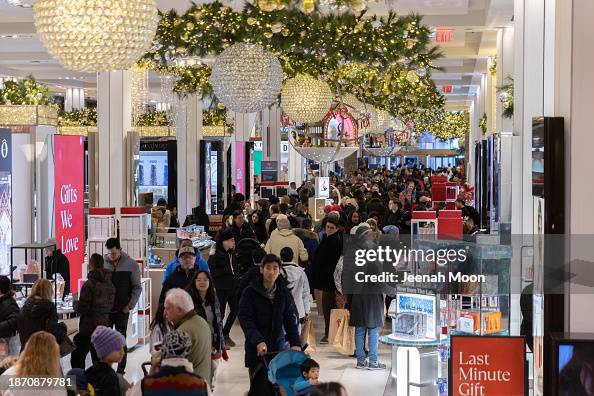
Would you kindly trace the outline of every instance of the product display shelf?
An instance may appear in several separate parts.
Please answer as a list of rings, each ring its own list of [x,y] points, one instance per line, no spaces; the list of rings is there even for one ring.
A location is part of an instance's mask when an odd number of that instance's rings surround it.
[[[120,241],[123,251],[136,260],[143,260],[147,258],[148,236],[148,216],[145,208],[139,207],[122,207],[120,210]]]
[[[142,290],[136,309],[138,317],[138,342],[141,344],[145,344],[149,342],[150,331],[149,327],[151,319],[151,301],[152,297],[151,290],[151,278],[142,278],[141,281]]]
[[[89,257],[95,253],[102,255],[102,256],[107,253],[105,245],[107,239],[117,237],[117,220],[115,208],[89,208],[88,224],[87,257]]]
[[[45,260],[46,256],[45,251],[48,250],[53,251],[57,249],[56,243],[30,243],[28,244],[17,245],[11,247],[11,256],[10,277],[11,285],[14,290],[21,289],[25,297],[28,295],[28,290],[37,279],[46,278],[55,284],[54,280],[45,276]],[[57,301],[57,287],[54,287],[54,296]],[[19,274],[15,280],[14,274],[17,269]],[[16,262],[22,258],[23,262]],[[21,277],[21,270],[23,272]]]

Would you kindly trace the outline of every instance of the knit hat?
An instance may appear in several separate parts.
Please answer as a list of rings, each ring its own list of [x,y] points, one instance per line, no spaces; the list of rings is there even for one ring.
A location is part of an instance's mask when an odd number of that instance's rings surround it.
[[[76,388],[78,391],[87,389],[88,382],[86,377],[85,370],[80,368],[73,368],[67,372],[67,376],[70,377],[74,377],[75,379],[76,384]]]
[[[93,333],[91,337],[91,341],[97,353],[97,355],[101,360],[112,352],[120,350],[126,343],[124,336],[111,328],[103,326],[98,326]]]
[[[221,231],[219,235],[219,241],[222,242],[234,238],[234,234],[231,229],[225,229]]]
[[[187,358],[190,353],[192,345],[192,341],[189,335],[185,331],[177,330],[171,330],[165,335],[162,347],[163,359],[172,358]]]

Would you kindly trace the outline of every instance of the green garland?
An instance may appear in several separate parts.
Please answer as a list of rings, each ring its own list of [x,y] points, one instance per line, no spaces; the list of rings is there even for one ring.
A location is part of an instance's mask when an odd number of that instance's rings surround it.
[[[215,56],[231,45],[241,42],[250,42],[262,45],[278,56],[287,78],[303,73],[323,78],[337,91],[354,94],[359,99],[401,118],[414,118],[425,113],[435,113],[443,108],[444,98],[437,90],[430,77],[433,61],[441,56],[437,48],[430,46],[431,32],[418,15],[400,16],[392,13],[382,18],[348,13],[323,15],[318,13],[305,14],[294,7],[267,12],[252,4],[247,3],[243,11],[237,12],[219,2],[192,6],[184,15],[178,15],[174,10],[162,13],[153,48],[144,58],[146,65],[160,73],[170,73],[179,77],[174,90],[179,93],[210,92],[208,81],[211,69],[206,65],[184,67],[172,66],[172,61],[179,58]]]
[[[484,135],[487,131],[487,116],[485,112],[481,118],[480,117],[479,123],[479,127]]]
[[[468,114],[465,112],[453,112],[443,111],[429,117],[423,117],[414,122],[414,130],[417,134],[421,134],[425,132],[429,132],[439,139],[443,141],[462,138],[469,132],[469,127]]]
[[[67,112],[60,112],[58,119],[58,126],[97,126],[97,113],[96,108],[85,108],[85,109],[69,111]]]
[[[169,113],[164,111],[151,110],[139,116],[137,122],[136,120],[135,126],[139,127],[160,126],[172,126],[171,118]]]
[[[497,88],[497,92],[500,94],[499,97],[503,105],[502,117],[510,119],[513,118],[514,112],[514,79],[510,76],[506,76],[506,83],[502,86]]]
[[[51,104],[51,95],[48,88],[44,84],[38,83],[32,75],[30,75],[24,79],[17,82],[11,81],[6,81],[4,84],[4,88],[0,90],[0,105],[46,105]]]

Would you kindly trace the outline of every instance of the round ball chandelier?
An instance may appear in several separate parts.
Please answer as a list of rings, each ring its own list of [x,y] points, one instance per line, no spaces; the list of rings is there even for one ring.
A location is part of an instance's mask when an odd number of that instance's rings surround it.
[[[281,107],[289,117],[295,121],[306,123],[314,123],[322,121],[328,112],[334,97],[332,92],[328,84],[311,76],[302,74],[298,74],[297,76],[286,81],[281,92]]]
[[[365,112],[365,107],[364,103],[358,100],[356,96],[350,93],[342,95],[342,103],[349,108],[349,112],[352,114],[355,119],[359,119]]]
[[[369,117],[369,125],[367,129],[368,132],[374,134],[383,134],[387,129],[391,127],[392,121],[392,116],[387,112],[372,107],[368,109]]]
[[[228,109],[241,113],[250,113],[257,112],[276,102],[279,93],[281,89],[283,78],[283,72],[279,60],[262,46],[248,43],[238,43],[227,48],[218,56],[213,66],[210,81],[216,96]]]
[[[130,69],[150,48],[155,35],[158,22],[158,10],[154,0],[67,0],[37,0],[34,4],[34,20],[38,36],[51,55],[63,66],[68,69],[83,72],[99,72]]]

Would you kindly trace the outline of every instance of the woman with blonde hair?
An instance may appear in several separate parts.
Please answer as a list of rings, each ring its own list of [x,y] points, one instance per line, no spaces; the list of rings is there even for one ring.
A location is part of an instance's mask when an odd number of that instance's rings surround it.
[[[60,354],[59,347],[53,335],[44,331],[38,331],[31,335],[15,365],[6,370],[2,375],[8,375],[18,377],[51,377],[53,378],[62,377],[60,362]],[[40,389],[33,392],[38,395],[62,396],[66,394],[65,386],[63,389],[44,390]],[[32,390],[8,390],[2,394],[6,396],[11,395],[28,394],[32,394]]]
[[[58,345],[63,341],[66,334],[66,330],[64,324],[58,324],[57,313],[56,307],[53,301],[52,283],[46,279],[39,279],[34,283],[30,294],[23,306],[20,312],[18,320],[18,331],[21,343],[21,351],[23,351],[27,342],[33,333],[40,331],[46,331],[54,335]]]

